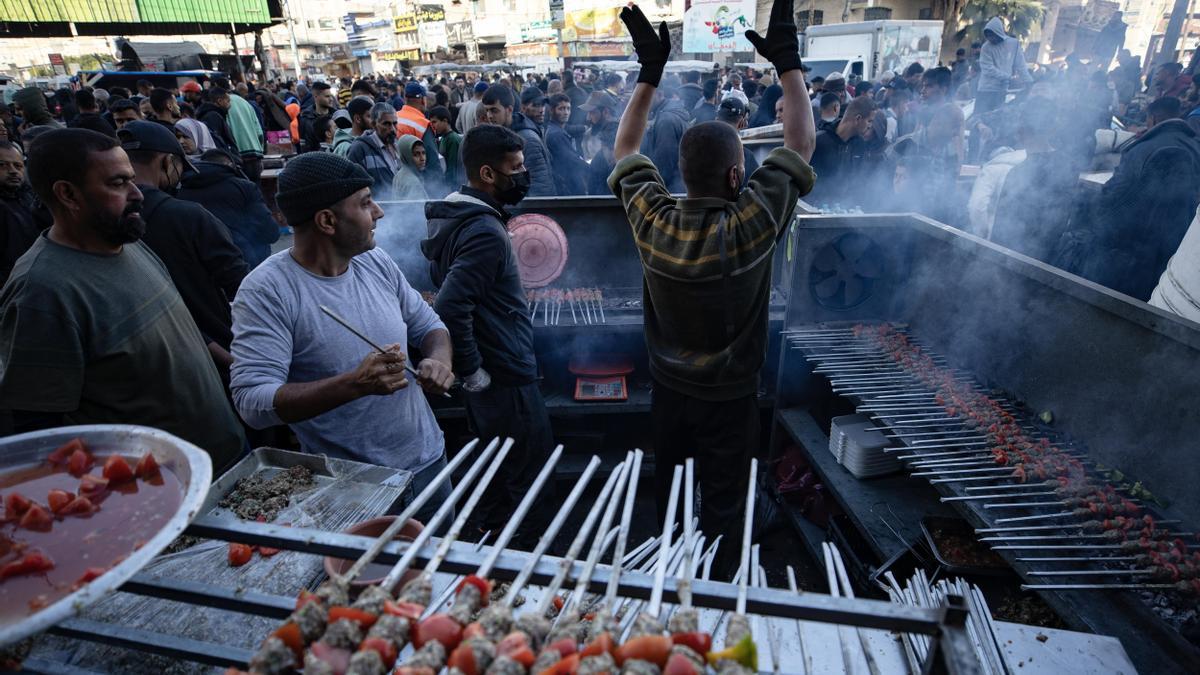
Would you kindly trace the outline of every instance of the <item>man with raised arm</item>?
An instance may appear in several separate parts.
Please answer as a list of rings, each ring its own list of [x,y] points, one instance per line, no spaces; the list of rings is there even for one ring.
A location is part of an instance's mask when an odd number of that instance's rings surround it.
[[[607,182],[625,207],[644,270],[644,323],[654,388],[652,405],[657,497],[660,515],[664,515],[672,467],[691,455],[697,458],[702,499],[701,528],[711,536],[726,533],[715,569],[727,578],[733,571],[744,492],[750,459],[759,445],[758,377],[766,352],[772,252],[791,219],[797,200],[810,191],[816,178],[808,163],[814,148],[815,128],[801,68],[792,0],[775,0],[766,37],[749,30],[745,36],[776,67],[784,93],[784,147],[775,149],[746,181],[743,150],[737,133],[730,125],[714,121],[695,124],[681,137],[679,165],[687,197],[673,199],[652,161],[637,152],[646,128],[648,114],[672,46],[665,22],[656,32],[639,8],[632,4],[621,12],[641,65],[638,82],[619,124],[614,151],[617,163]]]

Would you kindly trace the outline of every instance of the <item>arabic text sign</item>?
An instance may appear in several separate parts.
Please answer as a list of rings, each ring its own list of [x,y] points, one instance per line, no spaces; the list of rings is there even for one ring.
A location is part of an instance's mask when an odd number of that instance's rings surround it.
[[[756,9],[755,0],[692,0],[691,7],[684,13],[682,51],[690,53],[708,53],[738,51],[753,51],[753,46],[744,38],[744,32],[754,28]]]

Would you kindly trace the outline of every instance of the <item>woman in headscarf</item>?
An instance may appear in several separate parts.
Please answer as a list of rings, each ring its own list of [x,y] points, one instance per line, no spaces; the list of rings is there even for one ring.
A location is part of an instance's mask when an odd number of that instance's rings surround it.
[[[395,141],[401,160],[394,177],[392,198],[396,200],[428,200],[428,194],[425,189],[422,178],[426,164],[426,151],[421,140],[411,135],[399,136]]]
[[[209,150],[218,148],[208,127],[194,117],[194,109],[189,103],[184,103],[180,105],[181,117],[174,126],[190,137],[195,146],[195,152],[197,156]]]
[[[765,89],[758,104],[757,109],[750,119],[748,125],[749,129],[775,123],[775,110],[776,102],[783,96],[783,90],[781,86],[777,84],[772,84]]]

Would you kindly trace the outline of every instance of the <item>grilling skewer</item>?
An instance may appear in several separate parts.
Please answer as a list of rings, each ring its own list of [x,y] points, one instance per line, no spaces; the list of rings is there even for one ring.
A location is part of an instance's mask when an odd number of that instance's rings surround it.
[[[530,670],[537,673],[554,668],[565,658],[577,662],[583,656],[572,656],[579,651],[578,644],[584,637],[584,627],[580,622],[581,616],[576,607],[581,602],[599,560],[611,542],[610,529],[619,501],[615,495],[605,503],[603,515],[584,565],[576,581],[576,585],[559,610],[554,623],[545,640],[545,646]],[[620,469],[617,481],[618,487],[624,483],[631,462],[627,462]]]
[[[851,598],[856,597],[850,582],[839,550],[832,543],[824,542],[822,546],[826,548],[827,574],[831,576],[830,594],[835,597],[845,596]],[[865,660],[872,675],[879,675],[879,669],[872,654],[865,632],[859,627],[852,628],[840,626],[848,631],[853,630],[856,634]],[[846,640],[842,638],[843,648]],[[852,662],[847,659],[847,665]]]
[[[1192,596],[1200,596],[1200,580],[1193,579],[1172,584],[1137,583],[1097,584],[1021,584],[1021,590],[1158,590],[1166,590]]]
[[[506,627],[511,624],[511,609],[517,595],[528,581],[537,563],[554,540],[592,478],[600,463],[599,457],[593,456],[591,460],[528,557],[524,565],[499,602],[489,605],[480,620],[467,626],[463,633],[463,640],[447,657],[447,667],[463,673],[481,673],[489,666],[496,655],[495,643],[500,639],[503,630],[487,630],[485,622],[498,620]],[[602,489],[600,500],[605,499],[623,466],[619,464]],[[494,634],[490,640],[488,634]]]
[[[320,310],[346,329],[359,338],[379,353],[385,355],[390,354],[388,352],[345,319],[328,307],[324,305],[319,305]],[[419,378],[419,373],[411,364],[406,355],[400,354],[404,359],[404,368],[415,378]],[[446,398],[452,398],[448,392],[442,392],[442,396]]]
[[[405,661],[404,666],[442,667],[448,654],[457,648],[463,637],[463,629],[477,609],[490,596],[491,584],[487,578],[500,554],[506,548],[549,478],[563,451],[561,444],[555,449],[542,468],[494,543],[491,551],[473,575],[469,576],[459,585],[453,606],[445,614],[431,614],[432,607],[426,607],[419,622],[412,629],[412,644],[416,652]],[[422,587],[432,583],[432,575],[444,558],[466,519],[461,514],[420,576],[408,584]],[[463,510],[469,513],[481,499],[485,485],[471,494]],[[499,462],[488,469],[498,467]]]
[[[305,649],[323,634],[329,622],[331,610],[349,605],[349,584],[378,553],[382,546],[376,546],[381,541],[385,544],[391,539],[381,536],[367,553],[375,552],[368,560],[365,553],[354,565],[360,568],[339,578],[326,580],[315,593],[302,592],[297,601],[297,608],[284,624],[272,632],[249,662],[249,670],[253,673],[273,673],[290,671],[295,663],[303,662]],[[455,468],[460,465],[477,445],[477,440],[464,448],[413,501],[395,520],[403,524],[433,496]],[[450,509],[444,507],[435,514],[426,527],[408,546],[397,565],[404,570]],[[459,495],[488,462],[499,445],[499,439],[494,439],[477,458],[456,490]],[[390,601],[390,587],[384,593]]]
[[[357,648],[362,641],[364,628],[370,628],[367,638],[368,650],[378,653],[380,665],[394,656],[407,640],[409,626],[415,615],[396,616],[392,611],[413,600],[402,593],[399,603],[392,603],[392,590],[401,576],[479,473],[495,457],[491,467],[498,467],[514,442],[507,440],[497,453],[498,440],[493,440],[420,533],[413,540],[382,582],[363,591],[349,607],[348,598],[322,597],[316,594],[301,594],[291,620],[273,634],[250,662],[251,673],[271,673],[290,672],[294,663],[302,663],[306,673],[320,674],[347,668],[353,658],[349,650]],[[491,468],[481,481],[480,487],[485,487],[495,469]],[[313,641],[305,650],[305,642]],[[282,644],[287,652],[278,650]],[[358,661],[372,658],[366,655]]]
[[[726,631],[725,650],[708,654],[708,661],[721,673],[755,673],[758,669],[757,649],[752,637],[750,623],[745,614],[749,581],[751,576],[750,559],[757,477],[757,458],[751,458],[742,539],[739,585],[735,613],[730,616]]]
[[[684,673],[689,672],[704,673],[706,655],[711,650],[712,638],[710,634],[700,631],[698,614],[692,605],[691,582],[694,573],[693,562],[693,540],[696,535],[693,516],[694,496],[694,458],[687,458],[684,468],[684,559],[677,585],[679,607],[668,620],[667,629],[673,643],[666,667],[667,672]]]

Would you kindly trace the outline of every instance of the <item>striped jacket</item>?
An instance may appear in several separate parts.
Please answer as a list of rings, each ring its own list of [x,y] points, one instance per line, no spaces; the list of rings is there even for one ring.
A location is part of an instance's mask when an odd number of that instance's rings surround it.
[[[689,396],[708,401],[727,401],[755,394],[758,387],[758,374],[766,355],[768,310],[774,247],[791,219],[797,200],[812,189],[816,176],[799,154],[786,148],[776,148],[749,179],[748,184],[735,201],[713,198],[673,198],[666,188],[658,171],[646,156],[634,154],[619,161],[608,179],[609,187],[624,205],[644,271],[644,321],[651,373],[657,383]]]

